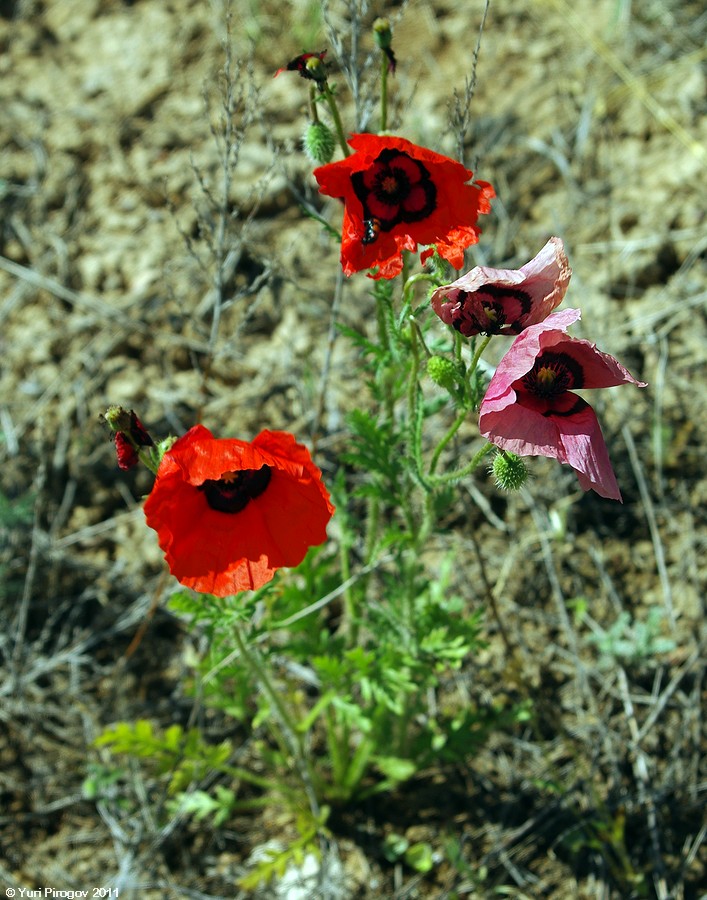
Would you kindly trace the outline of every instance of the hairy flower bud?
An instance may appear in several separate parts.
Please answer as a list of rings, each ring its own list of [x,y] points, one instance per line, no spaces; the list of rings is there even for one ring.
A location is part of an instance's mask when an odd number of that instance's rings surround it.
[[[320,164],[326,164],[330,162],[334,154],[336,143],[335,138],[329,127],[322,122],[315,122],[308,125],[303,137],[303,141],[304,149],[308,157],[314,162]]]
[[[454,362],[444,357],[438,356],[432,356],[427,363],[427,372],[431,379],[438,385],[450,391],[454,390],[458,382],[460,372]]]
[[[518,491],[527,480],[529,473],[521,457],[509,452],[501,452],[496,454],[490,468],[494,476],[498,488],[508,491]]]

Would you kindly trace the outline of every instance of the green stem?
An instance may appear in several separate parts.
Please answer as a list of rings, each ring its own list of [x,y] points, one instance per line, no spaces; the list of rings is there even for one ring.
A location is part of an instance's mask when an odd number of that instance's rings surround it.
[[[423,272],[410,276],[406,281],[403,288],[403,303],[410,303],[410,295],[414,286],[419,282],[424,281],[433,282],[437,287],[439,284],[439,279],[433,274]]]
[[[385,132],[387,128],[388,90],[388,60],[384,52],[381,56],[381,132]]]
[[[259,776],[241,767],[226,765],[219,767],[219,771],[230,776],[235,779],[240,780],[263,789],[264,791],[269,792],[278,791],[285,794],[290,794],[294,795],[295,792],[290,789],[285,788],[273,780]]]
[[[467,410],[465,409],[458,413],[456,418],[448,430],[435,449],[431,460],[428,472],[429,475],[434,474],[437,465],[444,449],[457,432],[461,425],[467,417]]]
[[[474,456],[470,462],[465,466],[452,472],[446,473],[442,475],[435,476],[432,482],[433,486],[438,486],[460,480],[475,470],[482,461],[485,456],[494,448],[494,444],[487,442]]]
[[[376,312],[379,342],[383,349],[389,352],[391,344],[390,337],[390,301],[381,293],[376,293],[375,297],[376,303]]]
[[[270,702],[271,706],[280,722],[286,739],[287,749],[294,755],[309,802],[310,807],[316,819],[319,815],[319,805],[314,788],[314,781],[310,766],[306,756],[303,738],[298,731],[295,724],[286,708],[257,652],[253,652],[248,646],[238,623],[235,623],[233,632],[236,645],[244,662],[250,670],[257,683]]]
[[[133,442],[129,435],[126,435],[133,445],[137,452],[138,457],[141,463],[143,463],[152,473],[156,475],[159,467],[159,463],[155,461],[151,453]]]
[[[417,325],[412,319],[409,324],[410,334],[411,359],[408,376],[409,380],[408,387],[408,454],[413,463],[417,477],[423,485],[424,481],[422,459],[422,412],[420,408],[420,391],[419,378],[420,358],[417,335]]]
[[[342,151],[345,157],[349,156],[351,151],[347,143],[341,119],[334,96],[327,82],[323,83],[322,91],[329,107],[334,123],[336,131]]]
[[[319,123],[319,117],[317,105],[316,100],[316,94],[317,90],[314,84],[310,87],[309,104],[310,113],[313,123]]]
[[[355,646],[357,642],[358,634],[357,610],[354,598],[354,593],[350,584],[343,592],[344,616],[344,624],[348,646]],[[342,583],[348,583],[351,576],[350,559],[349,552],[350,548],[347,541],[343,540],[340,543],[340,551],[339,556],[340,562]]]
[[[376,742],[375,738],[369,734],[363,737],[360,741],[349,764],[344,781],[344,786],[346,790],[346,795],[344,799],[350,798],[354,793],[365,773],[370,759],[376,748]]]
[[[490,342],[493,335],[486,335],[475,350],[472,359],[468,368],[466,378],[467,386],[469,386],[482,354]]]
[[[350,762],[348,742],[348,736],[344,735],[347,744],[344,744],[336,727],[336,716],[334,710],[329,706],[326,711],[325,717],[327,740],[327,745],[332,766],[332,779],[336,789],[341,789],[345,783],[347,772]]]
[[[377,495],[368,498],[368,510],[366,520],[366,539],[364,549],[364,560],[365,564],[370,564],[373,560],[375,550],[377,546],[380,517],[380,499]]]

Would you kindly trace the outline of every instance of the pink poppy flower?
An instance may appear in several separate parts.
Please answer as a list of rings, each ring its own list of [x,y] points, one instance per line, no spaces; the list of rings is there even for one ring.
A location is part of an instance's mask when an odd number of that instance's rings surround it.
[[[595,344],[565,335],[568,326],[580,318],[580,310],[567,309],[553,315],[541,323],[527,328],[514,342],[499,364],[481,404],[479,424],[481,434],[498,447],[521,456],[538,455],[554,458],[574,468],[584,491],[592,489],[605,498],[622,500],[598,420],[593,410],[585,400],[573,393],[572,389],[609,387],[627,383],[645,387],[611,356],[597,350]]]
[[[479,334],[516,334],[546,318],[562,302],[569,283],[571,272],[561,239],[553,236],[534,258],[517,270],[476,267],[448,285],[437,288],[432,295],[431,306],[444,322],[467,337]]]

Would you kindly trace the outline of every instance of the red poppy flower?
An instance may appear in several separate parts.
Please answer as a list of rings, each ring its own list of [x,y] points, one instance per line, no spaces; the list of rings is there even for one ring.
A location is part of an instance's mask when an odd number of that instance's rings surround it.
[[[463,266],[463,249],[478,241],[479,229],[476,225],[478,214],[489,212],[494,190],[487,182],[468,183],[473,176],[472,172],[456,161],[397,137],[356,134],[347,141],[356,151],[345,159],[317,168],[313,173],[320,186],[320,193],[342,199],[345,205],[342,233],[341,262],[346,276],[365,269],[378,268],[373,278],[393,278],[402,270],[402,250],[416,251],[417,244],[435,245],[438,252],[456,268]],[[420,256],[423,262],[433,251],[427,250]]]
[[[517,270],[496,269],[489,267],[476,267],[452,283],[435,289],[431,299],[432,308],[443,321],[467,337],[480,334],[517,334],[526,328],[543,320],[560,304],[568,288],[571,272],[561,239],[553,236],[534,258]]]
[[[263,431],[251,442],[233,439],[217,439],[204,427],[198,424],[177,440],[163,458],[152,490],[144,505],[147,524],[158,532],[158,539],[172,574],[184,585],[201,592],[225,596],[267,584],[279,567],[299,565],[309,548],[326,540],[326,525],[335,510],[308,451],[288,433]]]
[[[573,393],[572,389],[607,387],[630,383],[645,387],[611,356],[601,352],[590,342],[573,338],[565,334],[568,327],[580,318],[580,310],[568,309],[552,315],[542,323],[527,328],[514,342],[497,367],[481,404],[479,423],[481,434],[500,448],[521,456],[540,455],[556,459],[574,468],[584,491],[592,489],[605,498],[622,500],[598,420],[593,410],[585,400]]]

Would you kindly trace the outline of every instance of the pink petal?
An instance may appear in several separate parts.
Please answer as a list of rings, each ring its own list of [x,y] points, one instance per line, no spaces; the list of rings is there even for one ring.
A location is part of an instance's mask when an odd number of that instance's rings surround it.
[[[621,494],[612,468],[604,438],[597,417],[590,405],[586,405],[581,411],[569,417],[557,419],[558,433],[564,456],[563,462],[567,462],[576,471],[580,485],[586,491],[592,489],[601,496],[622,502]]]
[[[550,316],[542,322],[528,328],[519,335],[499,363],[486,393],[483,404],[488,404],[490,409],[503,409],[511,403],[515,402],[515,392],[509,386],[530,371],[538,355],[555,344],[566,339],[563,333],[567,328],[581,317],[580,311],[575,309],[565,309]]]
[[[497,446],[518,455],[543,455],[570,465],[577,473],[580,484],[584,490],[592,489],[605,498],[622,500],[598,420],[592,408],[570,391],[560,396],[567,401],[565,414],[548,413],[534,396],[523,392],[518,383],[532,368],[538,356],[549,349],[567,356],[579,363],[583,376],[582,387],[607,387],[630,382],[643,387],[645,383],[638,381],[614,358],[597,350],[595,344],[567,336],[564,331],[581,316],[578,310],[569,309],[554,314],[543,322],[530,327],[518,336],[496,369],[480,408],[479,425],[481,434]],[[573,412],[573,397],[577,403]]]
[[[435,311],[446,324],[452,325],[454,315],[458,310],[459,295],[461,291],[472,294],[489,286],[496,288],[509,287],[522,290],[530,299],[530,310],[521,323],[524,328],[542,321],[560,304],[568,288],[571,272],[562,241],[559,237],[552,237],[534,258],[517,270],[502,269],[480,266],[471,270],[452,283],[435,289],[430,303]]]
[[[626,383],[631,383],[644,388],[647,384],[637,380],[613,357],[597,349],[595,344],[585,340],[568,337],[563,340],[558,341],[553,348],[557,353],[565,353],[581,365],[584,377],[583,388],[602,388],[615,386]]]
[[[485,399],[481,407],[479,424],[481,434],[500,448],[520,456],[544,456],[569,465],[576,471],[581,486],[585,491],[592,489],[604,497],[621,501],[621,497],[600,426],[593,409],[587,404],[578,412],[570,416],[544,416],[540,413],[519,403],[514,403],[499,412],[487,408]]]

